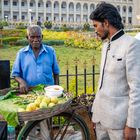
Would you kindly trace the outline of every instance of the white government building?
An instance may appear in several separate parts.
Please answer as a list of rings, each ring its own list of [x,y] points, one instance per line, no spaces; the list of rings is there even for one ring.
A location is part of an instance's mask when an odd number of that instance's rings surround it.
[[[4,20],[10,22],[23,22],[30,23],[35,22],[39,20],[42,22],[46,21],[51,21],[55,24],[59,24],[59,25],[63,24],[72,25],[80,25],[85,23],[86,22],[90,22],[89,16],[92,11],[96,8],[96,5],[102,0],[0,0],[0,20],[2,21]],[[126,25],[138,25],[140,17],[140,9],[139,11],[140,0],[107,0],[105,1],[115,5],[119,11],[122,17],[123,21]]]

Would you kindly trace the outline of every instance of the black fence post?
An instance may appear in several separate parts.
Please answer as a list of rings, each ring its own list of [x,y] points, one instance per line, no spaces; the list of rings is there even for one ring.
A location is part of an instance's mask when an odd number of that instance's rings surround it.
[[[8,60],[0,60],[0,89],[9,88],[10,88],[10,61]]]
[[[85,60],[84,65],[84,91],[85,95],[86,93],[87,81],[86,83],[87,79],[86,81],[87,78],[86,77],[87,72],[86,71],[86,66],[87,62]]]
[[[96,66],[92,65],[92,77],[93,75],[92,79],[93,87],[93,92],[95,92],[95,67]]]
[[[67,92],[69,92],[69,69],[68,71],[69,62],[67,60],[66,67],[66,78],[67,88]]]
[[[76,88],[76,98],[78,95],[78,65],[79,59],[76,57],[74,61],[75,61],[75,76]]]
[[[93,88],[93,92],[95,92],[95,66],[96,60],[94,56],[93,55],[92,61],[93,65],[92,66],[92,78]]]
[[[76,82],[76,98],[78,95],[78,69],[76,64],[75,67],[75,76],[76,80],[75,78]]]

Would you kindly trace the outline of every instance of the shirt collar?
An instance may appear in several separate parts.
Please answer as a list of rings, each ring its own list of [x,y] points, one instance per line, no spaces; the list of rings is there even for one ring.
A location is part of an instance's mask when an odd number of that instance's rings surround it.
[[[113,41],[117,39],[123,35],[124,33],[125,32],[121,29],[115,33],[110,39],[109,42]]]
[[[44,50],[47,54],[48,52],[44,44],[43,43],[40,51],[41,54]],[[29,45],[24,49],[25,53],[27,51],[31,52],[32,50],[30,45]]]
[[[42,44],[41,51],[41,52],[46,51],[44,52],[48,53],[48,51],[45,46],[47,45]]]

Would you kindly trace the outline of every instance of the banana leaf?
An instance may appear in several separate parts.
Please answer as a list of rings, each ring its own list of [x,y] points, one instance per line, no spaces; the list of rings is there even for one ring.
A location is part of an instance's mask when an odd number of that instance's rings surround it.
[[[20,91],[14,90],[10,90],[7,94],[0,96],[0,101],[3,100],[10,98],[13,98],[18,96],[14,95]]]
[[[26,103],[22,100],[21,102],[20,99],[22,97],[18,96],[19,91],[17,90],[9,90],[11,91],[7,92],[7,94],[0,96],[0,115],[2,115],[4,119],[9,123],[7,124],[15,127],[18,125],[19,125],[18,117],[17,113],[19,109],[23,108],[25,109],[27,105],[27,100]],[[29,93],[36,94],[37,96],[37,92],[39,94],[42,92],[44,92],[44,85],[38,85],[34,87],[29,92]],[[22,104],[17,104],[20,102]]]
[[[5,100],[1,100],[0,103],[0,113],[8,123],[10,125],[16,127],[19,123],[17,113],[19,106],[15,104],[13,104],[13,100],[9,99]]]

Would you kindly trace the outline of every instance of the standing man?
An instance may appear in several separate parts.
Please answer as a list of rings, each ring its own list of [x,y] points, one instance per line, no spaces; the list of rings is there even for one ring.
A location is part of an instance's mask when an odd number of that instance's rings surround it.
[[[95,100],[94,101],[92,110],[93,114],[92,119],[97,135],[97,140],[136,140],[136,128],[140,128],[140,42],[134,38],[130,36],[125,34],[123,30],[123,26],[121,17],[116,8],[112,5],[108,3],[103,2],[98,5],[96,9],[91,13],[90,18],[92,20],[95,31],[99,37],[103,40],[109,40],[103,45],[102,52],[101,67],[99,85]]]
[[[54,49],[52,47],[42,44],[42,39],[43,37],[41,28],[37,25],[32,25],[27,28],[27,37],[29,44],[27,47],[21,49],[17,54],[17,55],[12,71],[12,75],[19,84],[21,93],[25,93],[28,92],[28,88],[31,86],[35,86],[39,84],[48,85],[58,84],[59,82],[59,68]]]

